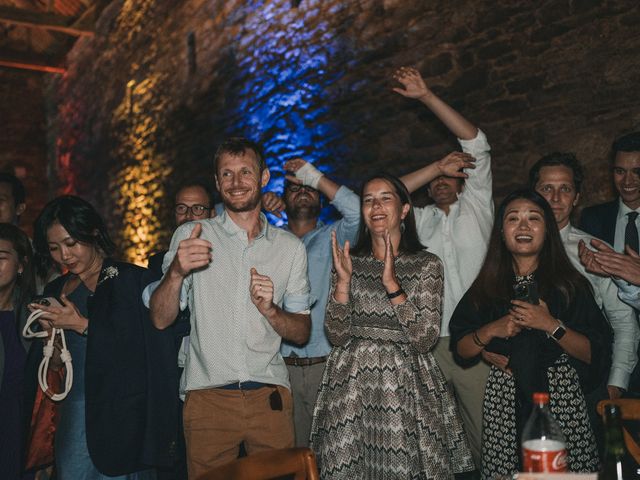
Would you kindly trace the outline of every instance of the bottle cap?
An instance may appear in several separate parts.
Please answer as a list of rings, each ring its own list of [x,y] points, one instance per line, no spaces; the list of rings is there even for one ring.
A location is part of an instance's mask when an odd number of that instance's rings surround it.
[[[533,403],[536,404],[548,404],[549,402],[549,393],[538,392],[533,394]]]
[[[611,403],[605,405],[604,410],[605,414],[605,418],[621,418],[621,410],[619,406],[615,404]]]

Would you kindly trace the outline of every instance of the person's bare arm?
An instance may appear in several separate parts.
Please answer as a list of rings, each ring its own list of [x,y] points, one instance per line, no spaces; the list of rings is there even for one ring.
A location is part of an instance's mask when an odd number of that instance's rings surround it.
[[[394,73],[393,78],[397,81],[402,84],[403,88],[396,87],[393,90],[403,96],[409,98],[417,99],[433,112],[447,127],[450,131],[460,139],[465,140],[469,140],[474,139],[477,135],[478,129],[454,109],[436,95],[429,89],[421,75],[415,68],[409,67],[402,67]]]
[[[516,335],[521,331],[521,327],[516,324],[511,314],[508,314],[500,318],[479,328],[474,332],[468,334],[457,343],[457,353],[463,358],[471,358],[480,354],[493,338],[509,338]]]
[[[403,176],[400,179],[411,193],[429,183],[434,179],[442,175],[452,177],[468,178],[468,174],[461,169],[470,168],[475,168],[474,164],[475,160],[472,156],[466,153],[456,151],[451,153],[439,160],[417,170]]]

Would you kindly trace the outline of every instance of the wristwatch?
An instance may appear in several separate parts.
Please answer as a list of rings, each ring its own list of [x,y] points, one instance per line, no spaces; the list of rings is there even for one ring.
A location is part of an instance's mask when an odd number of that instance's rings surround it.
[[[554,339],[556,341],[560,341],[562,338],[566,333],[566,328],[563,323],[563,322],[557,319],[556,319],[559,323],[558,325],[550,335],[549,333],[549,337]]]

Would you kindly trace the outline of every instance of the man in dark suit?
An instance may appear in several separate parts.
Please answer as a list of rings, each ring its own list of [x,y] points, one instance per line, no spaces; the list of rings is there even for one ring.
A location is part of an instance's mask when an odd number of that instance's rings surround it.
[[[613,143],[613,162],[612,171],[613,181],[619,197],[612,201],[587,208],[582,212],[580,223],[580,229],[609,243],[618,252],[624,253],[627,246],[635,252],[639,251],[639,241],[638,228],[640,224],[640,163],[640,131],[621,136]],[[629,395],[637,394],[640,390],[640,366],[636,366],[629,383]]]
[[[614,156],[612,170],[614,184],[619,196],[612,201],[586,208],[582,213],[580,221],[580,229],[609,243],[619,252],[623,252],[625,244],[628,244],[637,251],[638,247],[637,229],[640,222],[637,215],[640,210],[640,131],[628,134],[616,140],[613,145],[613,152]]]

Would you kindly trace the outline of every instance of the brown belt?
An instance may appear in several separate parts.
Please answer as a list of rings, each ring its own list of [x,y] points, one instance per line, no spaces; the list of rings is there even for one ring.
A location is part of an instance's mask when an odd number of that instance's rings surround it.
[[[328,357],[326,355],[321,357],[309,357],[305,358],[301,357],[284,357],[285,364],[295,366],[310,366],[316,364],[321,363],[326,361]]]

